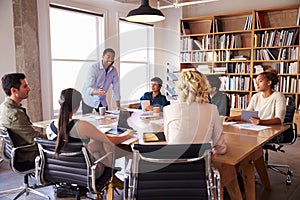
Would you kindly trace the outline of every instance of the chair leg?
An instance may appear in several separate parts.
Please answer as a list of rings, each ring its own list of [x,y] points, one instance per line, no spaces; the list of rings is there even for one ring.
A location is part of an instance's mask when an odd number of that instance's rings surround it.
[[[108,187],[107,188],[106,196],[106,200],[113,200],[114,198],[114,187],[113,183],[109,183]]]
[[[290,169],[289,166],[289,165],[274,164],[270,164],[268,161],[268,151],[266,148],[265,155],[265,161],[267,168],[268,168],[276,172],[280,173],[284,175],[286,175],[286,184],[289,185],[291,184],[291,177],[293,173]],[[282,170],[277,168],[286,168],[287,170],[288,171],[284,171]]]
[[[268,164],[267,167],[276,172],[281,174],[286,175],[286,184],[289,185],[291,184],[291,178],[293,174],[293,171],[290,170],[289,165],[272,164]],[[278,168],[286,168],[287,170],[288,171],[284,171]]]
[[[19,187],[19,188],[7,190],[5,191],[1,191],[0,194],[10,194],[14,193],[19,192],[13,199],[14,200],[19,199],[17,198],[21,197],[24,193],[26,196],[30,194],[30,193],[35,194],[50,200],[50,197],[38,191],[33,189],[28,186],[28,175],[25,175],[24,178],[24,182],[23,186]]]

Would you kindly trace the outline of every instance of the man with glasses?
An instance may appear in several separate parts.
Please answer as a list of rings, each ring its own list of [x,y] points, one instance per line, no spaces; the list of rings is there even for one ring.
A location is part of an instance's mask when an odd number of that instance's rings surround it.
[[[155,77],[151,79],[151,89],[152,91],[144,93],[144,95],[139,99],[142,100],[150,100],[150,105],[144,110],[149,111],[153,110],[153,107],[160,107],[160,111],[162,112],[163,111],[163,107],[170,104],[170,103],[166,98],[166,96],[161,94],[160,90],[162,86],[163,82],[159,77]],[[138,109],[142,109],[141,102],[138,106]]]

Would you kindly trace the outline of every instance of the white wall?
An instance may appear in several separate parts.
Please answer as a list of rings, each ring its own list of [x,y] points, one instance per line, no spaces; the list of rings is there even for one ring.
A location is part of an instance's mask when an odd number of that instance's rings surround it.
[[[16,71],[15,52],[14,42],[13,21],[12,1],[10,0],[0,0],[0,53],[0,77],[7,73],[14,72]],[[0,102],[2,102],[6,96],[3,91],[1,85],[0,94]]]

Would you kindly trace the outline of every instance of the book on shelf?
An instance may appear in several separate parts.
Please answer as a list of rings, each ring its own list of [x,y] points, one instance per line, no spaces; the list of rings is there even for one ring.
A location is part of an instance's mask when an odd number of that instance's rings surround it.
[[[235,57],[231,58],[231,61],[237,61],[241,60],[242,61],[250,59],[248,57],[243,55],[238,55],[240,56],[233,56]]]
[[[298,11],[297,20],[296,25],[299,26],[300,24],[300,8],[299,6]]]
[[[255,73],[259,74],[260,73],[264,71],[263,67],[261,66],[263,65],[256,65],[254,67],[255,69]]]
[[[202,64],[204,65],[198,65],[197,70],[202,73],[204,74],[211,73],[211,71],[208,65]]]
[[[252,15],[247,15],[244,27],[244,30],[251,30],[252,28]]]
[[[191,34],[191,31],[190,26],[188,22],[182,21],[182,28],[181,26],[182,30],[182,34],[185,35]]]
[[[214,67],[213,70],[215,73],[226,73],[227,69],[227,67]]]
[[[220,20],[216,19],[215,20],[215,32],[222,32],[223,31],[222,28],[222,24]]]
[[[195,38],[194,42],[196,46],[199,50],[204,50],[202,43],[200,40],[196,40]]]
[[[291,41],[291,45],[298,45],[299,41],[299,28],[297,28],[294,33]]]
[[[256,13],[256,28],[261,29],[259,28],[264,28],[267,26],[265,24],[264,17],[263,13],[257,12]]]
[[[275,57],[273,54],[269,49],[265,49],[267,53],[269,56],[268,57],[269,59],[266,59],[266,60],[270,60],[271,57],[271,60],[276,60]],[[270,57],[270,56],[272,56]]]
[[[242,48],[242,40],[241,35],[237,34],[236,36],[235,34],[234,41],[234,48]]]

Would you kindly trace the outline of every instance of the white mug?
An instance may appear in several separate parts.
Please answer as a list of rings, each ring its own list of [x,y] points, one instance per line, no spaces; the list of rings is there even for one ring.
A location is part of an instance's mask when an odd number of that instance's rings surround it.
[[[150,100],[141,100],[141,106],[143,111],[145,111],[147,106],[151,105],[150,104]]]
[[[99,112],[100,116],[104,116],[106,111],[106,107],[99,107]]]

